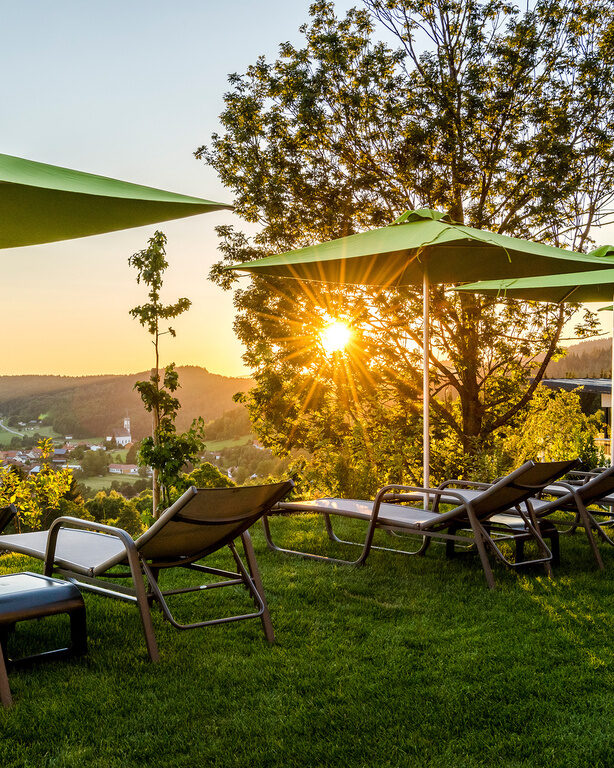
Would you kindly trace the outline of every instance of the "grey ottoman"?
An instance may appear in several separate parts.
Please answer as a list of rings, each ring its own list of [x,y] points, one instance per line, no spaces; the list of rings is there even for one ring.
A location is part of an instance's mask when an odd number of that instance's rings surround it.
[[[12,702],[6,667],[8,661],[12,665],[17,665],[84,654],[87,650],[86,621],[85,606],[79,590],[72,583],[30,572],[24,572],[0,576],[0,702],[7,708]],[[8,632],[19,621],[44,617],[63,613],[68,614],[70,618],[71,634],[71,646],[52,650],[16,660],[9,660],[6,653]]]

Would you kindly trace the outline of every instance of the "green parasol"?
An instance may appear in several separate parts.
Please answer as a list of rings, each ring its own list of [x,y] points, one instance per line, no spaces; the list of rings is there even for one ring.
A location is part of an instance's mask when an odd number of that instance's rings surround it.
[[[423,411],[424,485],[429,484],[429,380],[428,375],[429,339],[429,311],[428,292],[430,283],[455,283],[487,278],[506,278],[557,273],[571,270],[594,270],[604,267],[604,258],[598,255],[590,257],[550,246],[456,224],[447,215],[428,209],[407,212],[389,226],[227,268],[257,274],[326,282],[383,286],[422,285],[424,322],[423,355]]]
[[[504,298],[518,298],[533,301],[560,303],[565,301],[582,302],[604,301],[612,299],[614,292],[614,268],[583,272],[579,272],[546,276],[522,278],[514,280],[494,280],[478,282],[460,286],[455,291],[477,293]],[[614,459],[614,422],[612,418],[614,411],[614,314],[612,324],[613,345],[612,350],[612,396],[611,405],[610,448],[611,463]],[[592,258],[614,258],[614,246],[605,245],[587,254]],[[610,305],[601,309],[611,309]]]
[[[0,154],[0,248],[16,247],[76,238],[166,221],[233,207],[228,205],[60,167]]]

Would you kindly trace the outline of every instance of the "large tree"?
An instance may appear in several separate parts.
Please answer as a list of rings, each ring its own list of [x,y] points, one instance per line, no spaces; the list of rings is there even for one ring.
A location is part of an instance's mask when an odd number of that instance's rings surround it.
[[[232,75],[221,119],[224,130],[195,153],[216,169],[225,185],[235,192],[237,214],[258,227],[253,239],[232,227],[219,227],[223,259],[211,274],[226,289],[234,282],[220,266],[388,224],[406,208],[439,208],[461,223],[580,250],[589,249],[593,228],[601,223],[614,193],[614,0],[539,0],[523,11],[502,0],[366,0],[364,8],[337,19],[332,2],[312,4],[302,48],[282,43],[278,61],[259,60],[242,75]],[[421,320],[418,295],[409,288],[382,291],[324,286],[258,277],[235,291],[236,332],[247,348],[245,359],[258,381],[247,400],[264,443],[280,451],[303,447],[330,467],[334,457],[362,447],[379,476],[401,479],[417,466],[417,410],[420,382]],[[454,295],[440,286],[433,289],[433,376],[437,380],[433,412],[440,471],[447,471],[446,456],[475,456],[525,408],[550,359],[560,351],[561,330],[577,308],[533,307],[511,300],[502,308],[490,299]],[[317,335],[328,317],[347,317],[355,332],[348,352],[326,356]],[[575,331],[580,335],[594,330],[595,318],[586,313]],[[381,30],[392,45],[376,41]]]

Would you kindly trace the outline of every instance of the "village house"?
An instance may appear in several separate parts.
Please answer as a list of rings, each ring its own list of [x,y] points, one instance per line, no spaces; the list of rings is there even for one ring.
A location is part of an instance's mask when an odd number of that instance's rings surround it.
[[[109,464],[108,471],[113,474],[117,474],[134,476],[138,476],[139,467],[134,464]]]
[[[52,457],[52,463],[57,466],[65,466],[67,462],[67,450],[64,448],[55,448]]]

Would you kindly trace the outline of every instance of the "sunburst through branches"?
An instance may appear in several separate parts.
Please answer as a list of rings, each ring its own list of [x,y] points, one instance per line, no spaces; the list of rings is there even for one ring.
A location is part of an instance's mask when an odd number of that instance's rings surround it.
[[[319,333],[319,341],[327,355],[342,352],[345,350],[352,337],[352,331],[349,325],[344,321],[340,319],[331,319]]]

